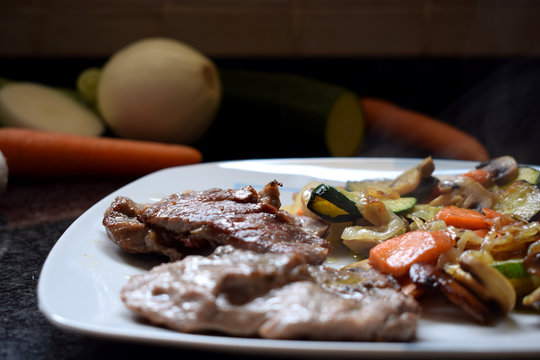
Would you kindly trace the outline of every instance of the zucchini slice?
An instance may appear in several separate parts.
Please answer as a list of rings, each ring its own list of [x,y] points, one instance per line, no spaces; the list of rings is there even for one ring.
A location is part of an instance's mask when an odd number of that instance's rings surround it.
[[[528,166],[520,166],[518,170],[518,175],[516,180],[524,180],[533,185],[538,185],[540,181],[540,171],[532,167]]]
[[[339,190],[338,188],[325,184],[319,184],[312,192],[307,205],[308,209],[323,219],[330,222],[345,222],[354,220],[362,216],[356,204],[356,202],[347,196],[345,191]]]
[[[312,192],[306,208],[311,211],[323,219],[330,222],[346,222],[351,221],[363,217],[358,206],[358,200],[362,196],[355,196],[355,193],[326,184],[319,184]],[[379,200],[385,205],[387,209],[395,213],[404,212],[410,210],[416,205],[417,199],[412,197],[401,197],[396,199],[387,198]]]
[[[395,199],[385,199],[381,201],[387,208],[389,210],[395,213],[405,212],[411,210],[417,204],[417,199],[413,197],[402,197]]]
[[[493,209],[507,215],[517,215],[528,221],[533,218],[536,214],[540,212],[540,189],[536,186],[524,180],[517,180],[509,186],[497,194],[497,200]]]
[[[510,260],[496,261],[490,264],[500,272],[506,277],[510,279],[523,278],[530,277],[530,274],[528,274],[523,265],[523,259],[512,259]]]

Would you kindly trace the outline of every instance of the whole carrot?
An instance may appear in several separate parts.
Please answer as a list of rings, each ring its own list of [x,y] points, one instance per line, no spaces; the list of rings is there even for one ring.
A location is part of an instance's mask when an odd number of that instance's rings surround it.
[[[469,134],[451,125],[421,113],[403,108],[385,100],[366,97],[362,97],[360,101],[365,115],[367,126],[379,133],[385,134],[429,151],[435,155],[439,154],[445,157],[462,160],[485,161],[489,159],[488,151],[478,140]]]
[[[168,167],[198,163],[202,160],[202,154],[191,146],[159,143],[124,139],[86,136],[18,128],[1,128],[0,133],[0,151],[4,154],[10,174],[15,175],[59,176],[66,175],[142,175]]]

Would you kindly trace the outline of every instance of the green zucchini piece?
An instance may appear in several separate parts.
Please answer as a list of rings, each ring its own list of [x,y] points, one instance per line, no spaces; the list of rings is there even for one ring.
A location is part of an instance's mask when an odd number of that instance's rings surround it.
[[[523,259],[510,259],[512,260],[496,261],[490,265],[499,271],[506,277],[510,279],[526,278],[530,276],[523,266]]]
[[[347,222],[361,217],[361,213],[356,205],[356,202],[346,195],[346,192],[338,189],[338,188],[325,184],[320,184],[312,191],[307,206],[308,209],[326,221],[335,222]]]
[[[517,215],[528,221],[534,217],[540,210],[540,189],[536,186],[524,180],[517,180],[511,184],[511,185],[497,193],[497,200],[492,209],[507,215]]]
[[[536,185],[538,185],[540,181],[540,171],[535,168],[528,166],[520,166],[518,170],[518,175],[516,180],[524,180],[531,184]]]
[[[413,197],[402,197],[395,199],[385,199],[381,201],[387,208],[389,210],[395,213],[405,212],[411,210],[417,204],[417,199]]]
[[[272,128],[283,129],[280,133],[280,147],[291,147],[290,151],[297,150],[294,146],[299,144],[304,151],[328,156],[354,156],[364,141],[365,119],[357,94],[341,86],[298,75],[283,73],[221,69],[220,73],[223,91],[223,98],[220,113],[213,125],[218,140],[230,138],[228,134],[241,139],[236,145],[244,155],[246,148],[261,148],[261,135],[253,137],[252,130],[255,124],[270,124]],[[253,143],[246,144],[245,140]],[[309,146],[305,145],[307,140]]]
[[[362,197],[359,193],[351,192],[326,184],[319,184],[312,192],[308,201],[307,208],[314,213],[323,219],[330,222],[343,222],[352,221],[362,216],[358,206],[358,202]],[[381,199],[381,202],[385,205],[387,209],[395,213],[398,213],[410,210],[416,205],[417,199],[410,197],[401,197],[396,199]]]

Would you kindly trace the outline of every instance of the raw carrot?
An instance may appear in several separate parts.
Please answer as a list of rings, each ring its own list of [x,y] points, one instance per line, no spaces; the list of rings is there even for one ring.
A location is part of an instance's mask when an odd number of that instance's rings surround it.
[[[202,154],[196,149],[189,146],[158,143],[114,138],[86,136],[18,128],[1,128],[0,133],[0,149],[6,158],[9,173],[15,175],[57,176],[70,175],[143,175],[167,167],[198,163],[202,160]]]
[[[369,264],[380,271],[384,273],[399,277],[407,275],[412,264],[420,262],[435,263],[440,255],[450,249],[455,245],[455,239],[446,232],[442,231],[431,232],[418,230],[409,232],[399,236],[389,239],[378,244],[370,250],[369,259]]]
[[[464,229],[475,230],[489,228],[493,223],[483,214],[478,211],[471,209],[466,209],[451,205],[443,208],[433,217],[437,220],[442,220],[449,226],[453,226]]]
[[[367,126],[377,132],[385,134],[424,149],[436,155],[462,160],[485,161],[489,159],[488,151],[481,142],[471,135],[445,122],[421,113],[403,108],[385,100],[366,97],[360,99]]]
[[[483,185],[488,183],[491,179],[492,177],[490,173],[482,169],[474,169],[469,171],[462,175],[473,179],[474,180]]]

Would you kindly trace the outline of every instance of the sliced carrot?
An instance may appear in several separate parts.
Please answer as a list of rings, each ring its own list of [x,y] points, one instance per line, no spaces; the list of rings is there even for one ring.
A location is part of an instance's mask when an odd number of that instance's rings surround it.
[[[414,111],[400,107],[386,100],[366,97],[361,97],[360,102],[365,115],[367,126],[377,132],[382,133],[424,149],[435,155],[464,160],[485,161],[489,159],[488,151],[483,144],[471,135],[447,123],[419,112]]]
[[[485,215],[487,218],[492,219],[497,218],[502,216],[504,215],[494,210],[487,208],[483,208],[482,211]]]
[[[15,175],[59,176],[68,175],[141,175],[168,167],[197,163],[202,160],[202,155],[197,149],[184,145],[178,145],[114,138],[86,136],[18,128],[1,128],[0,133],[0,148],[6,159],[9,173]]]
[[[488,183],[491,179],[491,177],[490,173],[482,169],[473,169],[464,174],[463,175],[473,179],[474,180],[483,185]]]
[[[458,206],[447,206],[441,209],[434,217],[434,219],[444,221],[449,226],[454,226],[458,228],[473,230],[488,228],[490,227],[492,223],[485,215],[476,210],[457,207]]]
[[[370,250],[369,259],[370,265],[384,273],[399,277],[407,274],[412,264],[419,262],[433,263],[437,261],[438,257],[455,245],[455,240],[451,235],[446,232],[442,231],[431,232],[427,231],[412,231],[382,242],[378,244]]]
[[[481,237],[485,237],[489,231],[489,229],[485,228],[484,229],[480,229],[474,230],[473,231],[477,236]]]

